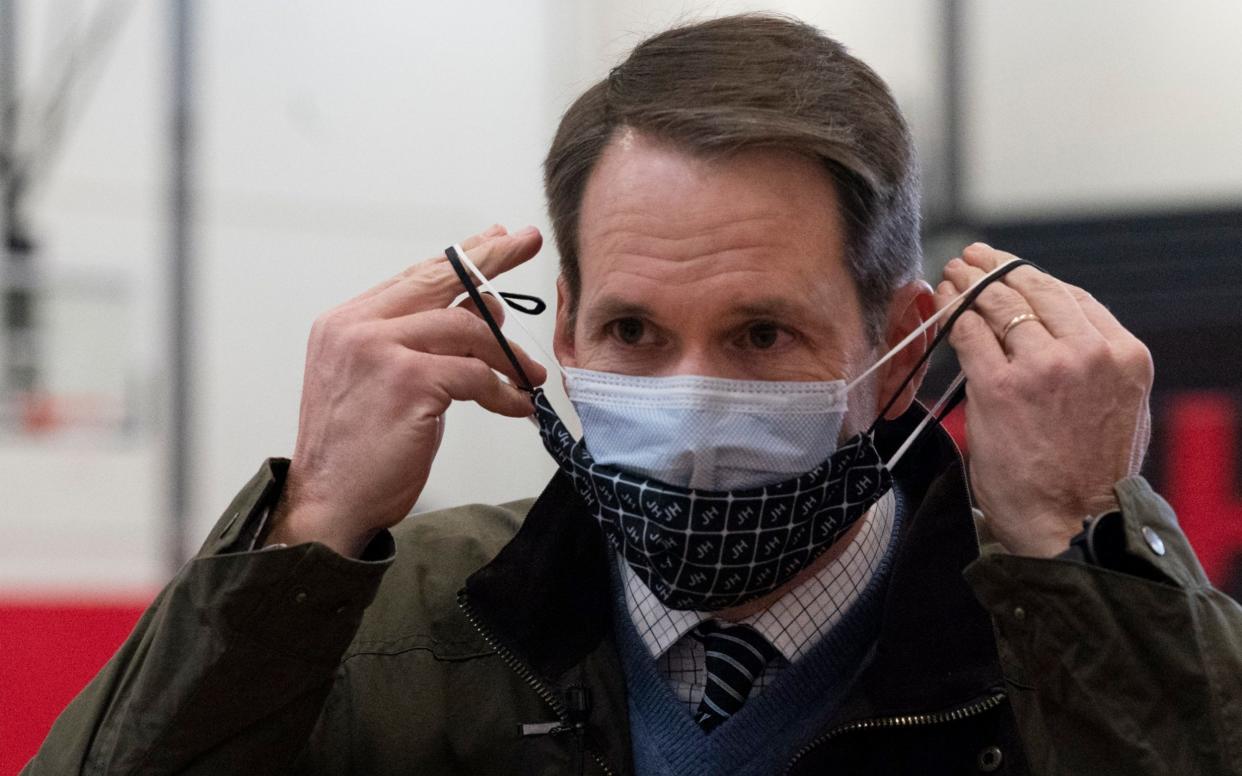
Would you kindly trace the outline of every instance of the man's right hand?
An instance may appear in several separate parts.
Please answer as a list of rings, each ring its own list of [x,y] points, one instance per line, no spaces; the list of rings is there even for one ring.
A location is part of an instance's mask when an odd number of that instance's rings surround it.
[[[474,401],[493,412],[518,418],[532,414],[530,396],[497,378],[495,369],[516,383],[519,379],[490,331],[469,302],[460,307],[448,307],[462,291],[460,281],[444,255],[423,262],[318,317],[312,329],[308,345],[297,440],[283,493],[274,514],[268,543],[320,542],[345,555],[358,558],[376,533],[397,523],[410,511],[424,486],[443,433],[444,413],[452,401]],[[542,245],[542,235],[532,226],[511,235],[498,225],[462,243],[472,260],[490,279],[532,258]],[[538,385],[546,379],[546,369],[514,346],[526,375]],[[503,306],[486,296],[493,315],[502,320]]]

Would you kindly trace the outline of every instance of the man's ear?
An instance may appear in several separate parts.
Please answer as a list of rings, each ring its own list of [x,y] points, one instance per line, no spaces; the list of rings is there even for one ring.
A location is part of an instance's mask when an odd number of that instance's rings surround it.
[[[559,275],[556,284],[557,294],[556,317],[553,341],[554,354],[561,365],[569,367],[577,367],[574,334],[576,306],[577,301],[573,296],[563,275]]]
[[[884,337],[888,350],[892,349],[935,313],[935,303],[931,288],[926,282],[919,280],[902,285],[894,294],[890,305]],[[877,399],[880,403],[877,410],[892,397],[929,347],[936,334],[937,327],[933,326],[891,358],[880,371]],[[926,373],[929,363],[925,362],[896,399],[884,419],[892,420],[900,417],[911,405]]]

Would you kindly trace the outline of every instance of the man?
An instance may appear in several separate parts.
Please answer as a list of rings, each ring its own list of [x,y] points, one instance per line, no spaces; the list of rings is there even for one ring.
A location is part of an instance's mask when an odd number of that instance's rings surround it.
[[[989,283],[949,335],[968,379],[969,478],[952,443],[939,431],[913,435],[924,411],[912,401],[931,338],[923,323],[1011,257],[983,245],[968,246],[934,292],[919,280],[918,203],[909,133],[882,81],[838,45],[806,26],[782,18],[742,16],[672,30],[645,42],[566,112],[546,161],[547,192],[561,258],[555,352],[582,420],[586,447],[572,444],[534,391],[540,424],[562,470],[535,501],[403,517],[418,500],[452,401],[473,401],[504,416],[533,413],[531,391],[545,367],[497,337],[487,321],[503,314],[495,299],[451,308],[471,263],[489,278],[535,256],[542,237],[495,227],[322,315],[311,332],[298,439],[292,460],[266,462],[191,562],[160,595],[116,657],[60,718],[29,773],[1242,773],[1242,611],[1208,584],[1166,504],[1137,475],[1149,435],[1147,350],[1086,293],[1022,265]],[[831,509],[800,492],[790,502],[828,516],[815,524],[830,538],[795,549],[765,577],[751,541],[782,520],[787,485],[848,473],[851,483]],[[744,532],[729,521],[686,540],[641,519],[651,499],[671,525],[685,502],[695,518],[715,519],[701,504],[762,498],[762,520]],[[710,576],[682,573],[693,566],[690,540],[720,539]],[[730,554],[756,560],[729,582]],[[603,504],[634,484],[640,502]],[[915,440],[891,471],[884,465],[908,437]]]

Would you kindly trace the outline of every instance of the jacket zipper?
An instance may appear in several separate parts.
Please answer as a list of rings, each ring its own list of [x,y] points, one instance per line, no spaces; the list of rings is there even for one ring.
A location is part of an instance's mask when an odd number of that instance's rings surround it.
[[[844,734],[861,730],[883,728],[906,728],[940,724],[957,721],[979,715],[998,707],[1007,697],[1003,691],[999,691],[962,706],[935,713],[906,715],[858,720],[841,725],[822,734],[798,751],[790,761],[785,770],[786,775],[790,773],[800,760],[814,749],[832,739]]]
[[[488,645],[514,673],[536,692],[541,699],[551,708],[561,723],[562,727],[548,732],[554,733],[571,731],[573,725],[567,707],[550,687],[538,677],[530,667],[502,643],[483,623],[470,603],[464,589],[458,592],[457,601],[467,620]],[[594,749],[585,749],[606,776],[615,776],[614,772]]]

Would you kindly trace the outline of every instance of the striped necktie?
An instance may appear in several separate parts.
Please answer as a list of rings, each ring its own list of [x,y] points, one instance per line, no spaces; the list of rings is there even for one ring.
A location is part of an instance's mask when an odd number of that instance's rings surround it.
[[[710,620],[702,623],[692,632],[693,636],[703,643],[705,651],[706,687],[696,715],[696,721],[708,732],[738,711],[748,696],[756,680],[763,672],[767,664],[777,653],[764,637],[749,625],[729,625]]]

